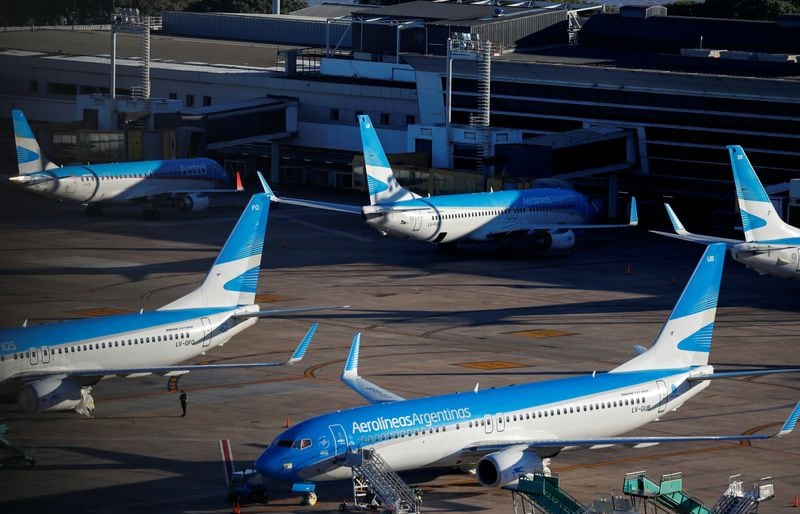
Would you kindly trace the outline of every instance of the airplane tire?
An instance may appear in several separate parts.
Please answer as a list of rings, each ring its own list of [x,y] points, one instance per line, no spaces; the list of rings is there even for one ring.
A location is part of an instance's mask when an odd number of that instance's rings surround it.
[[[317,503],[317,495],[313,492],[308,492],[304,495],[302,505],[313,506]]]

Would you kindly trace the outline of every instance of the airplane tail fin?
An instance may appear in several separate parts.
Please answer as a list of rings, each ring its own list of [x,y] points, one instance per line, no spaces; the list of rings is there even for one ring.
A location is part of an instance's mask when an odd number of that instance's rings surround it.
[[[800,236],[800,230],[784,222],[776,211],[769,197],[760,181],[743,149],[737,145],[732,145],[728,147],[736,187],[737,199],[740,210],[746,242],[780,242],[781,239]]]
[[[364,157],[367,182],[371,205],[412,199],[420,197],[400,186],[396,179],[374,128],[368,115],[358,115]]]
[[[22,111],[15,109],[12,112],[13,127],[15,138],[17,161],[20,175],[56,168],[57,166],[49,161],[43,155],[37,140]]]
[[[716,243],[708,246],[654,344],[644,352],[613,370],[613,372],[682,368],[707,364],[711,347],[719,290],[726,249],[726,244]]]
[[[270,204],[269,194],[260,193],[252,196],[201,286],[189,294],[162,307],[158,310],[169,310],[204,307],[226,307],[254,304]]]

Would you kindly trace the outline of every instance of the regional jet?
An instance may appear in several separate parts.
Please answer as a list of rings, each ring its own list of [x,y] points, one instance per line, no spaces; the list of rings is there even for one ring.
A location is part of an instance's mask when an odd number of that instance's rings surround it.
[[[154,373],[169,376],[177,376],[196,370],[275,366],[294,363],[302,358],[316,329],[315,323],[289,360],[280,362],[207,365],[174,365],[222,345],[244,330],[254,325],[258,318],[282,313],[323,309],[328,307],[273,310],[264,311],[254,304],[270,203],[267,194],[261,193],[252,197],[200,287],[188,294],[154,311],[51,323],[0,330],[0,387],[6,395],[14,395],[25,412],[39,412],[72,410],[88,416],[94,404],[91,394],[92,386],[104,378],[112,376],[137,377]]]
[[[293,425],[279,434],[257,459],[255,467],[264,476],[293,484],[293,490],[313,492],[314,482],[352,477],[347,456],[366,449],[378,454],[395,471],[434,467],[457,467],[476,470],[477,480],[486,487],[500,487],[515,483],[520,476],[535,472],[546,472],[551,458],[564,449],[576,447],[599,448],[617,444],[643,447],[661,443],[680,443],[692,441],[750,441],[785,436],[792,431],[800,415],[800,402],[796,405],[780,429],[772,433],[674,436],[620,435],[655,421],[680,407],[716,379],[800,371],[795,369],[717,372],[708,364],[725,249],[724,244],[709,245],[653,346],[608,372],[481,390],[407,400],[357,375],[360,335],[355,336],[341,379],[372,404],[320,415]]]
[[[630,223],[605,225],[587,223],[597,214],[597,208],[583,195],[571,189],[547,188],[422,197],[399,185],[368,115],[359,115],[359,120],[370,201],[370,205],[361,207],[350,205],[272,196],[272,201],[362,215],[366,223],[384,235],[436,244],[439,249],[452,249],[457,242],[498,242],[501,249],[512,251],[519,239],[531,237],[540,250],[562,250],[570,248],[575,244],[575,229],[611,228],[635,226],[638,221],[635,198],[631,199]]]
[[[48,197],[85,204],[87,215],[96,216],[101,213],[103,204],[131,204],[144,206],[143,218],[155,220],[160,218],[159,206],[171,206],[185,212],[196,212],[206,210],[210,204],[208,194],[243,190],[239,174],[235,189],[228,174],[215,161],[203,158],[144,161],[106,164],[58,166],[44,157],[37,141],[22,111],[12,109],[12,114],[19,174],[7,178],[11,185]]]
[[[664,203],[675,233],[652,231],[657,234],[703,244],[716,242],[725,243],[733,259],[756,271],[760,274],[767,274],[783,278],[800,278],[800,229],[785,222],[781,219],[760,181],[744,151],[740,146],[733,145],[728,147],[736,188],[737,198],[746,241],[695,234],[687,231],[669,204]]]

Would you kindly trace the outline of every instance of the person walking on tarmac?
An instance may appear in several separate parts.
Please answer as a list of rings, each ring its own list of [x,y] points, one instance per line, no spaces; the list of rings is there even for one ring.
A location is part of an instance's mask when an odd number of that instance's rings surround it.
[[[182,408],[182,412],[181,417],[185,417],[186,415],[187,403],[188,397],[186,393],[183,389],[181,389],[181,393],[179,397],[181,408]]]

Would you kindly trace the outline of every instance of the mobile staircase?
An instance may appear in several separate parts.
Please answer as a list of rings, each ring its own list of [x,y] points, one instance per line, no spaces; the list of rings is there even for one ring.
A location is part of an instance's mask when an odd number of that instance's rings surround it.
[[[381,508],[385,511],[400,514],[418,514],[420,510],[420,501],[412,490],[390,467],[380,456],[377,452],[371,449],[361,449],[347,453],[346,461],[353,471],[353,481],[354,503],[357,508],[365,508],[370,509]]]
[[[757,513],[761,502],[768,500],[774,497],[774,485],[771,477],[763,477],[759,482],[755,483],[749,491],[744,491],[743,482],[740,474],[729,477],[729,486],[723,494],[717,501],[712,509],[715,514],[744,514]]]
[[[662,475],[658,483],[649,478],[643,470],[626,474],[623,488],[623,492],[631,497],[635,506],[639,505],[643,512],[647,512],[649,507],[653,512],[657,512],[659,507],[665,510],[679,514],[711,514],[712,510],[683,490],[682,483],[682,472]]]
[[[556,475],[549,475],[542,473],[535,473],[530,475],[521,476],[516,485],[509,488],[512,492],[515,514],[517,513],[517,506],[521,505],[523,514],[533,513],[535,507],[552,514],[578,514],[587,510],[576,499],[560,488],[560,478]]]

